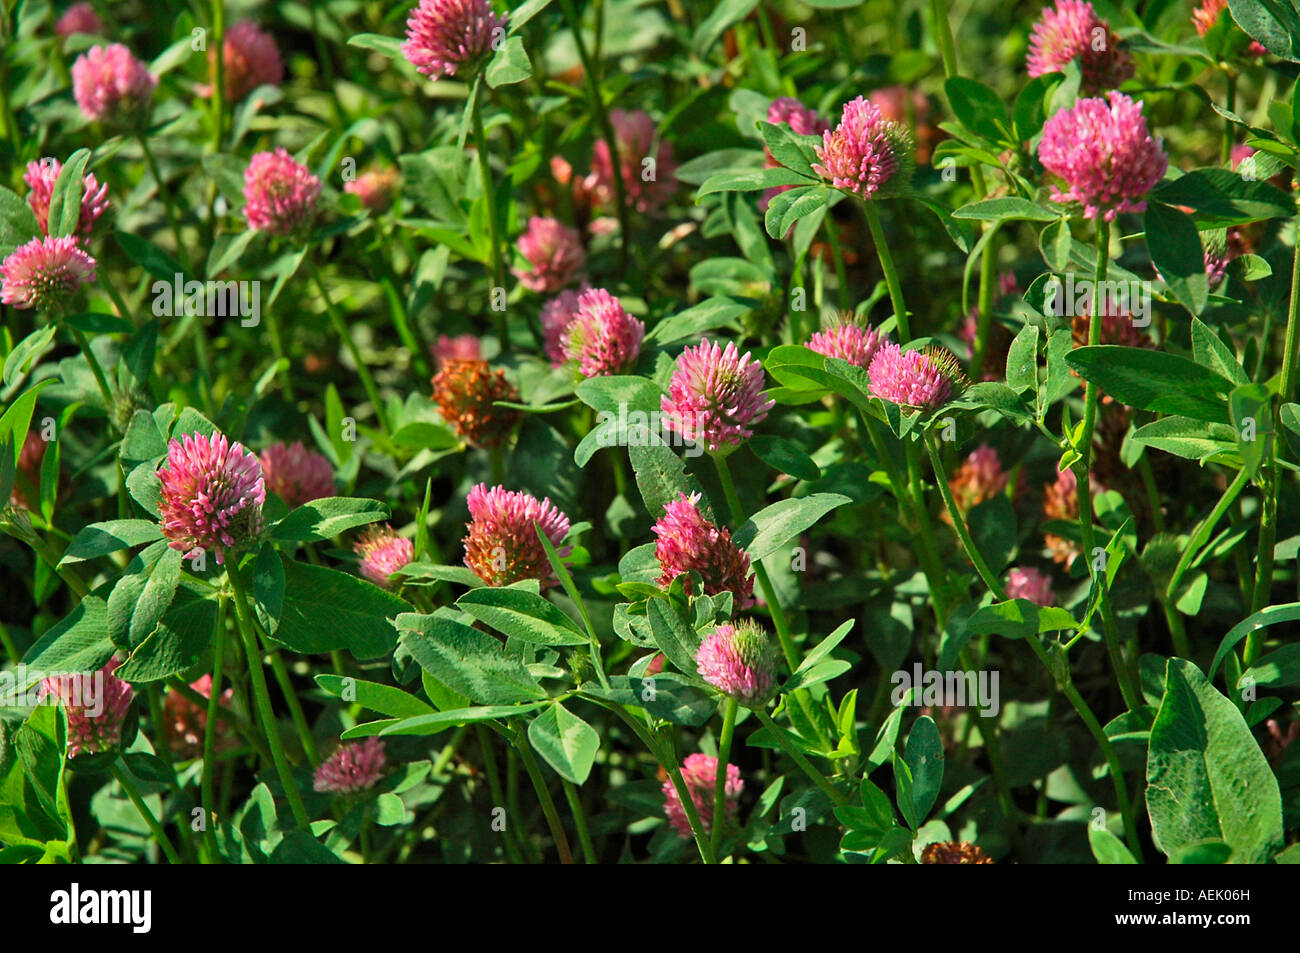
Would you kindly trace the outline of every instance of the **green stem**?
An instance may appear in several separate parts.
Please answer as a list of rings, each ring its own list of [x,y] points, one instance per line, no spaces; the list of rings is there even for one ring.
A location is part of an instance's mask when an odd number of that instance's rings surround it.
[[[950,78],[957,75],[958,69],[955,47],[947,5],[945,0],[931,0],[931,11],[934,22],[934,29],[944,67],[946,77]]]
[[[599,862],[592,842],[586,817],[577,788],[574,784],[566,779],[562,779],[562,784],[575,824],[585,863],[589,865],[595,865]]]
[[[841,310],[850,311],[850,290],[843,256],[831,210],[827,208],[823,223],[837,276],[838,286],[838,299]]]
[[[977,318],[977,328],[973,348],[970,370],[971,379],[977,382],[983,380],[983,373],[992,325],[992,317],[996,280],[996,261],[992,230],[997,229],[994,225],[985,241],[981,252],[980,283]]]
[[[1262,506],[1257,561],[1257,572],[1252,601],[1252,610],[1257,611],[1266,605],[1271,594],[1274,568],[1273,552],[1276,536],[1276,514],[1281,475],[1275,462],[1270,459],[1266,496]],[[1295,372],[1300,341],[1300,219],[1297,218],[1292,277],[1279,391],[1277,422],[1280,426],[1280,408],[1291,401],[1295,385]],[[1243,658],[1248,666],[1258,658],[1263,646],[1264,630],[1259,629],[1247,636]],[[1261,343],[1261,355],[1268,350],[1267,334]],[[1274,442],[1272,453],[1275,457],[1278,448]]]
[[[114,433],[118,432],[114,417],[115,400],[102,367],[92,350],[89,342],[82,331],[69,325],[69,329],[86,359],[102,397],[105,401],[109,424]]]
[[[211,0],[211,13],[213,24],[211,41],[217,52],[214,58],[214,76],[212,92],[212,106],[214,119],[211,140],[212,152],[217,155],[221,152],[224,133],[225,115],[225,97],[224,93],[225,77],[224,52],[224,0]]]
[[[559,818],[555,803],[549,791],[528,741],[518,729],[512,729],[511,739],[519,753],[536,792],[558,853],[561,864],[573,864],[573,858],[567,838]]]
[[[284,751],[271,703],[256,634],[248,604],[247,590],[233,558],[227,573],[233,590],[237,622],[244,648],[254,696],[259,716],[279,779],[289,801],[297,826],[304,831],[310,831],[307,813],[293,778],[291,769]]]
[[[180,864],[180,860],[165,832],[154,814],[144,801],[134,783],[126,772],[122,770],[119,760],[113,760],[110,771],[149,828],[153,836],[170,864],[176,865]]]
[[[510,812],[510,805],[502,787],[491,742],[491,736],[486,727],[480,722],[475,725],[475,732],[484,761],[485,770],[494,807],[499,807],[507,811],[507,822],[503,831],[505,852],[511,864],[518,864],[522,862],[518,847],[515,842],[513,827],[516,819]]]
[[[713,802],[712,827],[710,838],[710,848],[716,859],[719,855],[725,818],[727,767],[729,763],[739,702],[734,698],[728,698],[725,704],[724,718],[718,745],[718,769],[716,773]]]
[[[1047,670],[1067,697],[1101,749],[1107,763],[1121,813],[1129,847],[1134,857],[1140,859],[1142,854],[1132,807],[1120,762],[1112,744],[1094,713],[1075,687],[1066,667],[1063,683],[1056,679],[1050,659],[1038,636],[1031,636],[1026,640]]]
[[[589,700],[611,711],[623,720],[646,747],[657,763],[665,768],[681,803],[702,861],[706,865],[715,864],[715,856],[711,848],[709,837],[704,829],[690,789],[685,783],[675,751],[671,750],[671,743],[667,749],[658,742],[652,730],[640,724],[621,706],[588,696]]]
[[[493,289],[505,287],[503,254],[496,207],[495,193],[489,161],[489,152],[483,120],[483,106],[486,84],[481,76],[475,83],[475,97],[472,105],[473,115],[473,132],[487,212],[491,250],[491,274]],[[500,345],[503,353],[509,353],[511,346],[506,311],[493,308]],[[490,304],[494,304],[491,292],[489,298]]]
[[[754,560],[752,565],[772,617],[774,627],[784,655],[791,672],[797,669],[799,662],[785,615],[761,561]],[[716,454],[712,456],[736,528],[743,524],[746,518],[733,481],[728,462],[725,456]]]
[[[630,234],[628,205],[625,184],[622,177],[622,155],[616,135],[601,93],[601,75],[598,69],[598,63],[592,58],[582,37],[580,19],[571,0],[560,0],[564,15],[569,24],[583,69],[589,102],[598,127],[608,150],[613,171],[616,211],[620,227],[620,274],[626,276],[628,270]],[[596,40],[601,41],[598,28]]]
[[[291,679],[282,657],[278,650],[264,642],[263,649],[271,661],[273,673],[288,706],[304,755],[312,766],[319,764],[321,760],[318,747],[312,734]]]
[[[1081,533],[1086,564],[1100,595],[1103,632],[1109,657],[1127,707],[1134,711],[1143,703],[1139,687],[1124,662],[1118,639],[1117,628],[1105,572],[1096,570],[1093,559],[1094,537],[1091,483],[1091,463],[1094,433],[1101,390],[1093,380],[1086,381],[1083,429],[1077,449],[1080,457],[1075,466]],[[1096,248],[1097,260],[1093,290],[1093,313],[1089,321],[1089,346],[1100,345],[1103,320],[1102,309],[1106,302],[1101,299],[1107,273],[1109,253],[1110,223],[1101,218],[1098,222]]]
[[[222,687],[224,646],[226,638],[226,599],[224,593],[218,595],[217,619],[213,640],[213,654],[210,692],[207,701],[207,713],[203,743],[203,756],[201,780],[201,801],[204,812],[204,839],[209,863],[219,863],[221,858],[216,833],[216,804],[213,772],[216,766],[215,750],[216,734]]]
[[[306,259],[314,282],[320,293],[330,321],[336,333],[341,339],[357,366],[357,372],[367,396],[374,408],[377,419],[386,436],[390,433],[386,413],[375,383],[357,345],[350,334],[329,294],[318,266],[309,251]]]
[[[1181,581],[1200,550],[1205,544],[1213,530],[1237,496],[1249,481],[1249,476],[1245,469],[1241,469],[1236,475],[1210,513],[1198,526],[1181,556],[1169,581],[1165,594],[1166,600],[1172,600],[1176,597]]]
[[[783,750],[796,764],[836,806],[843,806],[849,803],[847,798],[831,784],[829,780],[817,770],[797,748],[783,729],[779,727],[763,709],[754,709],[755,715],[768,730]]]
[[[165,214],[177,248],[176,254],[179,261],[184,262],[188,257],[186,251],[187,247],[183,241],[177,217],[171,196],[166,189],[158,164],[145,135],[139,133],[136,137],[141,147],[150,170],[156,184],[159,196],[164,206]]]
[[[882,269],[897,322],[898,342],[905,345],[911,338],[909,323],[899,279],[892,255],[886,243],[876,202],[869,200],[862,203],[867,221]]]
[[[960,511],[953,497],[946,472],[940,455],[931,435],[925,434],[924,439],[940,493],[958,536],[966,552],[989,591],[1001,602],[1007,598],[1005,591],[989,567],[973,541],[963,515]]]
[[[919,450],[914,443],[909,442],[904,446],[907,459],[910,492],[913,503],[913,513],[917,526],[917,545],[921,554],[923,568],[930,586],[938,631],[944,631],[949,612],[949,583],[948,576],[934,546],[935,535],[920,478]]]

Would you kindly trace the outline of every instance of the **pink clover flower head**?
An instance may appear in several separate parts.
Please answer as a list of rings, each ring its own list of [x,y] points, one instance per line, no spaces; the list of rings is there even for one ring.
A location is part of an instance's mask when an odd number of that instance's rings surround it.
[[[342,744],[316,768],[313,779],[313,789],[318,792],[346,795],[359,793],[371,789],[382,780],[387,761],[384,742],[373,736],[360,741]]]
[[[262,507],[265,502],[265,484],[259,459],[237,442],[232,443],[219,431],[208,435],[196,431],[169,442],[167,459],[157,473],[162,485],[160,507],[163,534],[170,540],[169,546],[192,559],[207,551],[215,552],[217,564],[223,564],[227,553],[245,547],[260,535],[264,527]]]
[[[381,527],[373,526],[364,531],[354,546],[354,552],[361,557],[360,571],[363,576],[377,585],[386,588],[393,588],[388,578],[413,560],[414,546],[412,540],[400,536],[388,526]]]
[[[406,39],[401,48],[403,54],[419,72],[436,80],[442,76],[452,77],[462,73],[472,74],[485,62],[496,41],[503,39],[507,16],[494,15],[487,0],[421,0],[408,17],[406,28]]]
[[[530,265],[529,269],[511,269],[525,287],[534,292],[551,294],[573,282],[580,276],[585,264],[585,253],[578,232],[553,218],[534,216],[529,219],[527,230],[518,239],[518,250]]]
[[[1052,588],[1051,578],[1033,567],[1014,567],[1007,572],[1006,593],[1009,599],[1026,599],[1041,607],[1055,605],[1056,596]]]
[[[64,166],[54,157],[28,163],[23,179],[29,188],[28,202],[44,235],[49,233],[49,209],[54,187]],[[87,173],[84,178],[77,235],[84,240],[89,240],[96,221],[108,208],[110,204],[107,198],[107,184],[101,185],[93,173]]]
[[[643,322],[627,313],[618,299],[603,289],[592,289],[580,293],[576,310],[560,335],[560,349],[567,359],[577,362],[578,369],[584,377],[607,376],[622,373],[634,364],[639,356],[645,329]]]
[[[843,360],[850,364],[866,369],[870,366],[871,361],[881,344],[890,339],[849,315],[845,315],[825,328],[812,334],[806,345],[809,349],[824,356]]]
[[[259,457],[266,489],[277,494],[293,509],[317,499],[335,496],[337,491],[332,464],[321,454],[307,448],[299,440],[291,444],[275,443],[263,450]]]
[[[120,663],[115,657],[96,672],[64,674],[47,677],[41,684],[40,696],[54,695],[64,709],[67,722],[67,750],[69,758],[83,754],[96,754],[111,751],[120,745],[123,725],[134,695],[131,685],[114,674]]]
[[[545,585],[554,584],[557,580],[545,550],[533,527],[536,523],[555,548],[559,557],[566,558],[573,547],[560,545],[571,527],[568,517],[546,498],[540,501],[528,493],[508,490],[501,486],[490,488],[481,483],[472,488],[466,500],[471,518],[465,539],[465,564],[489,586],[505,586],[523,579],[537,579]]]
[[[682,777],[705,833],[711,833],[713,824],[714,791],[718,772],[718,758],[699,753],[687,757],[681,767]],[[662,788],[665,800],[665,813],[673,829],[683,838],[693,837],[687,814],[673,781],[669,778],[664,781]],[[727,764],[724,786],[724,829],[735,822],[744,785],[738,766]]]
[[[911,132],[903,125],[885,118],[878,106],[863,97],[859,97],[844,105],[839,125],[822,133],[822,145],[815,148],[818,162],[813,165],[813,171],[830,181],[837,188],[865,199],[894,197],[908,190],[915,163]]]
[[[747,352],[742,356],[734,343],[728,342],[725,348],[706,339],[696,346],[686,348],[679,357],[669,385],[669,393],[661,398],[661,407],[668,429],[678,432],[689,442],[702,443],[710,453],[729,452],[753,435],[753,428],[766,418],[775,401],[763,395],[765,379],[762,365]]]
[[[280,53],[273,36],[254,22],[246,20],[233,24],[225,33],[223,40],[224,96],[229,100],[239,100],[261,85],[279,86],[284,80],[284,69]],[[215,62],[215,52],[211,56]]]
[[[630,207],[642,214],[661,212],[674,196],[678,187],[676,176],[677,164],[670,144],[657,138],[657,126],[648,114],[640,110],[629,112],[615,108],[610,114],[618,152],[618,175],[622,178],[626,199]],[[617,195],[614,183],[615,169],[607,142],[602,137],[594,143],[591,163],[593,179],[591,190],[601,206],[612,206]]]
[[[776,685],[777,653],[771,639],[758,623],[747,619],[734,624],[719,624],[700,646],[696,654],[697,672],[704,680],[724,694],[749,707],[763,706],[771,697]]]
[[[78,57],[72,68],[74,98],[85,116],[91,120],[118,126],[131,126],[143,120],[158,80],[122,43],[93,47]]]
[[[878,349],[868,369],[870,395],[901,406],[927,411],[936,409],[949,401],[957,391],[965,388],[965,378],[955,358],[948,352],[936,347],[905,351],[897,344],[885,342]]]
[[[58,20],[55,25],[56,32],[61,38],[66,38],[78,33],[97,35],[103,31],[102,22],[89,2],[78,2],[70,6]]]
[[[1091,3],[1084,0],[1058,0],[1054,8],[1044,8],[1041,18],[1036,22],[1030,38],[1027,67],[1030,78],[1062,71],[1072,61],[1080,59],[1083,90],[1092,93],[1116,88],[1134,74],[1134,65],[1131,57],[1122,47],[1118,36],[1111,32],[1107,22],[1098,17]]]
[[[77,238],[70,236],[33,238],[17,248],[0,263],[0,303],[20,309],[35,308],[46,311],[65,311],[71,298],[84,285],[96,280],[96,260],[79,247]]]
[[[307,226],[315,215],[317,202],[321,192],[321,182],[307,167],[298,162],[282,147],[253,155],[244,175],[245,214],[250,228],[282,236],[291,234]]]
[[[1120,212],[1143,212],[1146,208],[1145,196],[1163,179],[1169,163],[1161,141],[1150,136],[1140,100],[1136,102],[1122,93],[1110,92],[1107,98],[1079,99],[1074,106],[1054,114],[1045,125],[1038,153],[1044,169],[1063,180],[1067,187],[1064,191],[1053,185],[1052,201],[1081,204],[1085,218],[1113,221]]]
[[[665,505],[665,514],[654,524],[652,531],[656,537],[655,556],[662,570],[657,584],[668,588],[676,577],[684,573],[695,572],[701,577],[705,594],[716,595],[729,590],[733,595],[736,608],[745,609],[753,605],[753,579],[750,575],[750,558],[733,541],[729,530],[710,522],[699,509],[700,494],[682,495]]]

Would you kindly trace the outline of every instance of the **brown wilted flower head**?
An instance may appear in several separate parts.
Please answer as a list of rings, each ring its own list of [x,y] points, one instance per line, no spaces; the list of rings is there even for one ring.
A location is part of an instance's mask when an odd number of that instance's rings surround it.
[[[487,448],[498,446],[505,440],[519,418],[518,411],[493,406],[498,401],[519,401],[520,394],[500,370],[492,371],[486,361],[452,360],[447,362],[432,380],[434,400],[443,416],[454,428],[457,434],[476,446]]]
[[[934,842],[923,848],[921,864],[993,864],[992,859],[977,846],[969,842]]]

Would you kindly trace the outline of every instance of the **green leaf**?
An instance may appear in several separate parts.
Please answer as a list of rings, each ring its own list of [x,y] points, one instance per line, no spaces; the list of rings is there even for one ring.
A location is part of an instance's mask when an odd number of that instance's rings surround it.
[[[1228,6],[1233,20],[1250,36],[1259,42],[1273,55],[1295,62],[1300,60],[1300,16],[1291,0],[1229,0]]]
[[[30,671],[48,674],[95,671],[104,665],[114,653],[115,648],[108,634],[106,601],[100,594],[92,593],[81,600],[71,612],[40,637],[27,651],[22,660]],[[4,755],[0,746],[0,761]],[[20,689],[28,687],[19,684]]]
[[[585,632],[557,607],[539,595],[522,589],[508,588],[479,587],[465,594],[456,603],[458,607],[478,620],[507,635],[527,642],[556,646],[586,644],[589,640]]]
[[[646,435],[645,446],[632,445],[627,448],[637,484],[648,513],[656,519],[663,514],[667,504],[677,499],[683,493],[688,495],[701,491],[695,479],[687,474],[683,460],[652,431],[642,431]]]
[[[796,135],[786,124],[777,125],[766,122],[759,122],[759,130],[768,151],[779,165],[819,182],[818,176],[812,170],[813,163],[817,161],[815,149],[820,145],[820,137]],[[802,190],[795,189],[774,197],[773,201],[791,195]]]
[[[410,718],[434,712],[433,708],[412,694],[395,687],[360,679],[329,674],[315,675],[315,680],[322,690],[349,703],[354,702],[372,711],[397,718]]]
[[[1126,864],[1137,864],[1138,862],[1122,841],[1106,829],[1093,827],[1090,823],[1088,832],[1089,842],[1093,854],[1099,864],[1107,865]]]
[[[60,566],[90,559],[163,538],[162,532],[158,524],[151,521],[134,519],[123,519],[91,524],[82,528],[73,539],[59,562]]]
[[[177,274],[187,278],[184,267],[172,255],[148,240],[139,236],[121,231],[114,231],[113,238],[130,259],[154,277],[169,284],[174,282]]]
[[[1026,323],[1013,340],[1008,350],[1006,362],[1006,384],[1017,393],[1037,388],[1037,358],[1039,330],[1036,325]]]
[[[1221,840],[1231,847],[1233,860],[1240,863],[1264,863],[1283,837],[1282,806],[1277,779],[1236,706],[1213,687],[1193,663],[1175,657],[1167,663],[1165,691],[1151,731],[1147,767],[1147,802],[1156,846],[1170,857],[1187,845],[1206,840]]]
[[[671,672],[663,672],[651,677],[610,676],[608,689],[589,683],[583,686],[584,694],[608,700],[625,707],[641,707],[654,717],[689,727],[700,727],[708,723],[717,711],[717,696]]]
[[[1022,220],[1046,222],[1057,222],[1063,219],[1059,209],[1053,210],[1025,199],[1014,197],[1004,197],[977,201],[958,208],[952,212],[952,218],[992,222]]]
[[[840,506],[852,502],[849,497],[834,493],[814,493],[802,498],[782,500],[770,505],[752,516],[735,532],[734,541],[740,547],[746,550],[752,561],[763,559],[780,548],[785,543],[809,529],[827,513]]]
[[[942,783],[944,771],[944,755],[941,735],[933,719],[928,716],[918,718],[907,738],[904,749],[904,756],[912,777],[912,794],[913,814],[916,824],[923,823],[937,799]]]
[[[628,414],[635,409],[647,412],[659,410],[662,392],[654,382],[646,378],[632,375],[615,375],[589,378],[579,382],[574,393],[585,403],[598,412],[605,412],[618,415],[623,407]]]
[[[134,647],[138,647],[152,635],[175,596],[181,579],[182,555],[179,551],[168,547],[163,553],[148,576],[132,614],[129,630],[129,642]]]
[[[759,434],[750,439],[748,446],[758,459],[775,470],[803,480],[812,481],[821,478],[821,470],[812,457],[796,444],[783,438]]]
[[[1233,627],[1224,637],[1214,657],[1209,674],[1210,679],[1214,677],[1220,664],[1232,649],[1249,635],[1263,628],[1280,623],[1300,620],[1300,602],[1270,606],[1253,614]]]
[[[401,49],[402,41],[398,38],[380,34],[368,33],[352,35],[348,40],[348,45],[377,52],[392,59],[403,60],[404,56]]]
[[[1154,264],[1173,296],[1194,315],[1201,313],[1206,306],[1209,288],[1202,243],[1195,222],[1186,213],[1158,202],[1150,202],[1145,214],[1146,241]]]
[[[696,671],[695,656],[700,644],[696,633],[673,607],[662,599],[650,599],[647,606],[647,615],[655,642],[669,662],[683,674],[694,675]]]
[[[271,527],[271,538],[278,541],[303,542],[332,539],[348,529],[384,520],[391,515],[386,503],[374,499],[342,497],[330,497],[315,500],[298,507]]]
[[[732,26],[750,14],[758,4],[758,0],[720,0],[714,4],[710,13],[698,26],[691,41],[691,49],[694,54],[701,57],[705,56],[723,34]]]
[[[1193,317],[1191,324],[1191,338],[1194,359],[1197,363],[1207,367],[1238,385],[1250,383],[1249,378],[1233,353],[1211,328],[1198,318]]]
[[[198,584],[183,578],[167,610],[158,622],[118,668],[115,674],[130,682],[150,682],[164,679],[193,667],[210,644],[215,627],[217,604],[210,591],[199,589]]]
[[[734,328],[738,319],[752,310],[752,306],[724,296],[714,296],[678,313],[662,318],[646,335],[646,341],[652,340],[664,346],[687,340],[696,340],[706,332],[725,327]],[[644,387],[637,395],[639,400],[648,402],[634,405],[646,410],[659,410],[659,389],[654,385],[652,394]],[[589,387],[601,380],[610,380],[615,378],[591,378],[579,384],[579,388]],[[618,410],[617,406],[607,407],[597,409]],[[587,403],[595,406],[592,401],[584,397]]]
[[[495,89],[502,86],[516,84],[532,76],[532,65],[522,40],[519,36],[510,36],[492,58],[487,67],[484,76],[489,87]]]
[[[1231,382],[1212,370],[1183,357],[1151,349],[1101,345],[1078,348],[1065,357],[1067,364],[1087,380],[1093,381],[1115,399],[1133,408],[1161,413],[1176,414],[1214,422],[1228,422],[1227,397],[1232,389]]]
[[[17,247],[41,236],[40,226],[27,201],[20,197],[10,189],[0,186],[0,259],[8,257]]]
[[[2,379],[5,386],[9,385],[22,374],[26,373],[29,364],[38,359],[49,346],[57,330],[57,325],[49,324],[42,328],[39,328],[28,335],[13,348],[4,361]]]
[[[1274,688],[1286,687],[1300,683],[1300,644],[1289,644],[1262,656],[1243,674],[1240,682],[1250,677],[1256,684]]]
[[[396,624],[402,635],[402,643],[424,670],[451,689],[479,703],[493,705],[532,701],[545,698],[546,691],[518,657],[506,653],[504,645],[490,635],[443,616],[405,613],[397,617]]]
[[[52,237],[73,236],[79,224],[84,186],[85,169],[91,155],[90,149],[82,148],[73,153],[63,165],[51,193],[48,211],[48,234]]]
[[[704,181],[697,191],[696,200],[708,195],[721,192],[759,191],[782,186],[807,186],[817,181],[807,176],[783,167],[775,168],[753,169],[737,171],[728,169],[714,174]]]
[[[542,706],[543,701],[524,705],[498,705],[460,708],[445,711],[424,713],[394,721],[369,723],[379,729],[373,733],[383,736],[429,736],[440,733],[450,727],[499,719],[507,719],[524,715]],[[364,737],[364,735],[353,735],[350,730],[343,737]]]
[[[971,635],[993,634],[1006,638],[1015,639],[1036,636],[1039,632],[1038,607],[1032,602],[1023,598],[1009,600],[979,608],[970,617],[966,624],[967,632]]]
[[[272,635],[273,641],[299,654],[322,654],[346,648],[355,658],[362,660],[384,656],[393,650],[397,638],[391,620],[412,607],[394,594],[357,577],[331,569],[306,565],[285,558],[285,592],[279,627]]]
[[[1176,179],[1166,180],[1154,189],[1151,196],[1166,205],[1191,207],[1196,225],[1202,229],[1224,228],[1274,218],[1288,218],[1295,215],[1294,203],[1288,195],[1266,181],[1251,181],[1231,170],[1219,168],[1207,168],[1192,171]]]
[[[1234,388],[1229,397],[1229,408],[1236,440],[1236,445],[1243,462],[1243,469],[1252,477],[1257,473],[1265,457],[1273,427],[1270,409],[1271,395],[1263,384],[1246,384]]]
[[[267,633],[274,634],[278,628],[283,605],[286,586],[284,567],[275,549],[268,540],[261,548],[252,566],[252,592],[254,599],[254,608],[259,621]]]
[[[896,751],[892,751],[892,760],[895,779],[896,795],[896,803],[907,825],[914,832],[918,826],[915,806],[916,802],[913,793],[914,784],[910,768],[903,756]]]
[[[554,770],[568,781],[580,785],[588,778],[600,745],[599,735],[589,724],[556,702],[532,721],[528,729],[528,738],[533,747]]]
[[[945,81],[945,90],[953,112],[967,129],[993,142],[1000,142],[1006,138],[1006,131],[1009,125],[1006,110],[1000,97],[988,86],[976,80],[954,75]]]

